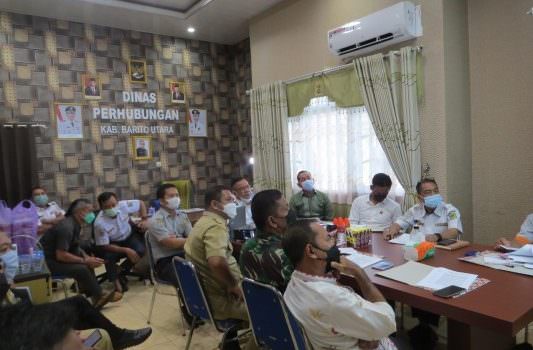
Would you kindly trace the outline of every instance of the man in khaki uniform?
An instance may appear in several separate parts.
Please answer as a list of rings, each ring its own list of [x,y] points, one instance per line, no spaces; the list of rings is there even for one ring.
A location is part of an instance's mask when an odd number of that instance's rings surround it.
[[[233,249],[229,238],[228,219],[235,218],[237,209],[236,200],[230,189],[223,186],[216,186],[205,193],[205,206],[206,210],[200,220],[196,223],[187,239],[184,247],[187,260],[193,262],[203,282],[207,298],[212,308],[214,319],[239,319],[248,322],[248,317],[245,305],[243,301],[243,292],[240,285],[242,277],[238,264],[232,253]],[[255,343],[252,338],[244,348],[249,349],[256,348]]]

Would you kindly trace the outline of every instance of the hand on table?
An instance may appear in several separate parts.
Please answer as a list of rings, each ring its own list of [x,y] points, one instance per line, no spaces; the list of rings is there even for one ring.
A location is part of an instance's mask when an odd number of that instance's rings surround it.
[[[394,228],[389,227],[383,231],[383,238],[388,241],[389,240],[393,238],[399,234],[399,230]]]

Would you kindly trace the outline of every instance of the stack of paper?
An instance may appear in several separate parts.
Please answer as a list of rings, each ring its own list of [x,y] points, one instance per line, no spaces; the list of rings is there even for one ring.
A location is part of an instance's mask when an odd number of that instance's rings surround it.
[[[515,262],[532,264],[533,262],[533,244],[526,244],[519,249],[507,254],[508,257]]]
[[[410,234],[404,233],[388,241],[391,243],[405,245],[409,243],[410,243]]]
[[[453,285],[463,288],[467,290],[477,278],[477,275],[473,274],[459,272],[440,267],[439,268],[435,268],[425,277],[416,284],[416,286],[427,288],[434,290],[441,289]]]
[[[476,279],[478,275],[458,272],[444,268],[435,268],[427,265],[412,261],[409,261],[404,264],[376,274],[378,275],[404,283],[411,285],[435,290],[444,288],[453,285],[468,289]]]
[[[362,268],[365,268],[378,262],[384,259],[380,257],[371,255],[362,254],[358,252],[352,248],[340,248],[341,254],[349,254],[344,256],[349,260],[357,265]]]

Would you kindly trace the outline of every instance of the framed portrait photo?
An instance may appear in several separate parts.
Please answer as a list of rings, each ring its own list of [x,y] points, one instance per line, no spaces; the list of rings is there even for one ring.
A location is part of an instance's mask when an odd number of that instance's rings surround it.
[[[188,126],[189,124],[189,137],[207,137],[207,125],[206,110],[202,109],[191,108],[189,111]]]
[[[57,128],[57,135],[58,139],[83,139],[83,130],[82,109],[81,105],[65,103],[55,103],[55,116]]]
[[[183,104],[186,102],[185,99],[185,83],[183,82],[171,82],[169,87],[170,87],[171,104]]]
[[[131,139],[132,148],[135,160],[148,160],[152,159],[152,150],[151,137],[143,135],[144,136],[132,136]]]
[[[97,75],[88,74],[84,74],[82,77],[82,92],[85,99],[96,100],[101,99],[101,83]]]
[[[130,59],[129,62],[129,79],[131,83],[141,83],[145,84],[147,82],[146,77],[146,62],[145,60],[135,59]]]

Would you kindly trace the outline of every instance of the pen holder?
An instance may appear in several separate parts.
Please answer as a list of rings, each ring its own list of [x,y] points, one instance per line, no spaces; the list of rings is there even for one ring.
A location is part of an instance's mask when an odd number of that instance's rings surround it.
[[[355,248],[365,248],[369,246],[371,242],[371,228],[364,226],[356,226],[354,227],[348,227],[346,230],[346,234],[347,246]]]
[[[430,257],[434,256],[435,252],[435,244],[433,243],[424,241],[424,242],[417,243],[412,245],[408,245],[404,246],[404,258],[407,260],[421,261]]]

